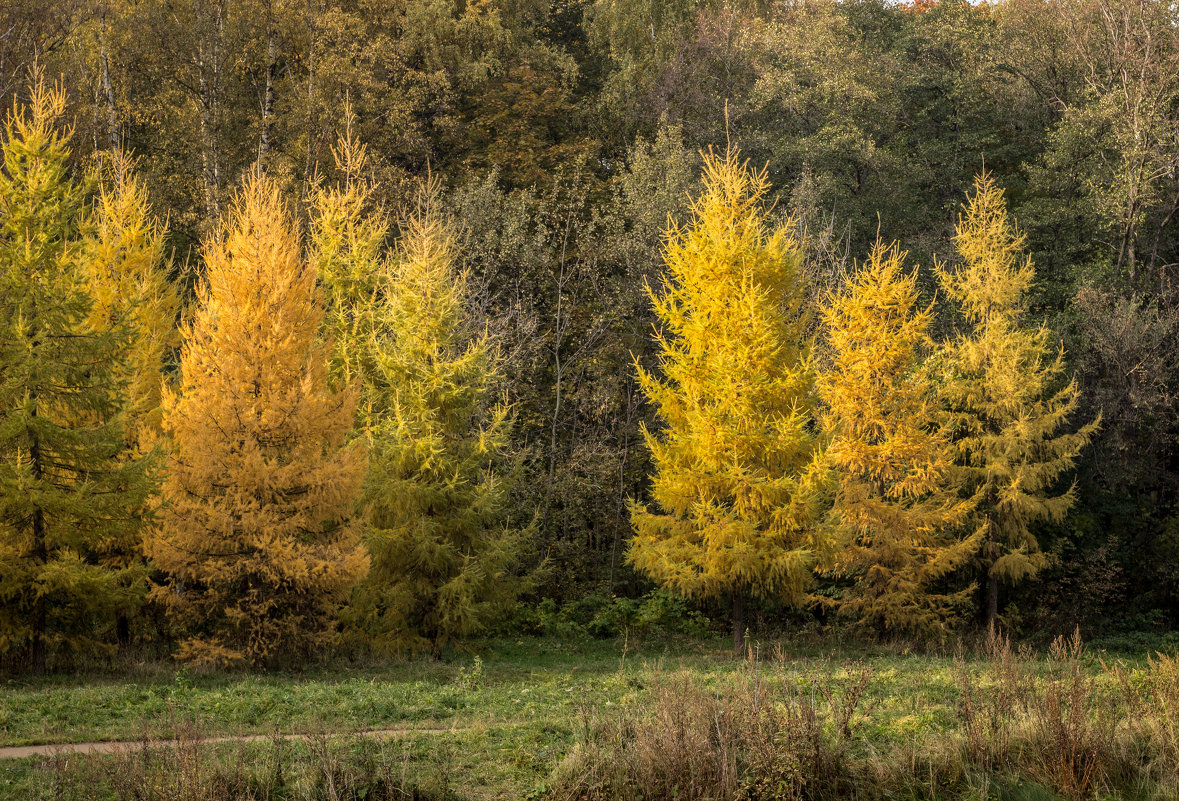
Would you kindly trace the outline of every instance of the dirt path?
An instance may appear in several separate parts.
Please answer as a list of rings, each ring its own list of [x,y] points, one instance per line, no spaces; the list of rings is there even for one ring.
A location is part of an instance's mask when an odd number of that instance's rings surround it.
[[[218,736],[187,740],[166,739],[146,741],[102,741],[22,746],[0,747],[0,759],[13,759],[64,754],[107,754],[149,747],[154,748],[174,748],[181,744],[241,743],[278,740],[306,740],[320,735],[295,733],[291,734],[263,734]],[[442,734],[458,730],[449,728],[396,728],[388,729],[332,733],[325,735],[330,738],[349,737],[367,737],[387,739],[416,734]]]

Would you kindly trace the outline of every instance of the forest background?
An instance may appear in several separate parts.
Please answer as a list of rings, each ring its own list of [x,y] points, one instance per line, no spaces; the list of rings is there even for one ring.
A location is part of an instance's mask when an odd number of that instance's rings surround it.
[[[454,252],[468,271],[467,307],[504,358],[491,394],[511,408],[509,530],[530,532],[524,571],[543,564],[513,626],[546,626],[535,600],[587,622],[621,598],[640,598],[652,587],[625,559],[632,533],[629,498],[647,499],[653,469],[641,428],[660,428],[634,366],[657,370],[656,318],[644,285],[659,283],[668,221],[688,222],[692,197],[701,195],[701,150],[737,145],[753,165],[765,165],[771,216],[795,226],[814,297],[839,289],[879,238],[907,249],[922,305],[940,297],[934,262],[958,263],[954,229],[975,176],[986,169],[1001,189],[1036,267],[1027,318],[1052,330],[1080,392],[1072,422],[1102,421],[1060,489],[1075,477],[1075,502],[1065,517],[1032,528],[1040,549],[1051,556],[1035,577],[1004,590],[999,615],[1013,632],[1163,632],[1179,626],[1179,414],[1179,286],[1179,25],[1173,5],[1145,0],[1010,0],[999,4],[846,2],[712,3],[629,0],[557,3],[214,0],[121,3],[15,0],[0,9],[0,106],[27,101],[33,64],[65,89],[63,117],[74,126],[68,159],[79,176],[113,150],[131,153],[153,211],[168,223],[162,246],[185,320],[207,275],[201,245],[216,236],[246,175],[257,166],[280,188],[303,229],[312,220],[317,186],[350,184],[340,141],[365,144],[366,207],[409,216],[427,172],[441,185],[431,202],[455,235]],[[763,603],[750,612],[777,627],[829,623],[825,610]],[[120,622],[124,636],[159,641],[151,614]],[[936,339],[953,336],[953,305],[938,302],[929,328]],[[981,578],[966,567],[955,587],[977,586],[976,621],[986,613]],[[180,356],[169,353],[164,371],[175,376]]]

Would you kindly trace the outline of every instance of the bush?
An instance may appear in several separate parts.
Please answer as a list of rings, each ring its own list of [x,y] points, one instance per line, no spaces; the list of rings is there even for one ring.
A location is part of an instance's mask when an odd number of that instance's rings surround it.
[[[710,621],[686,600],[669,592],[656,589],[637,599],[591,594],[559,607],[551,598],[534,605],[520,604],[504,632],[551,636],[569,639],[583,637],[602,639],[625,636],[636,640],[655,635],[676,635],[697,638],[710,634]]]
[[[649,703],[627,709],[600,722],[595,737],[587,736],[557,768],[551,780],[552,798],[586,801],[639,798],[649,801],[678,800],[786,801],[815,797],[809,794],[817,787],[842,795],[853,787],[851,752],[872,708],[863,704],[872,669],[857,663],[823,674],[807,674],[800,683],[769,675],[757,665],[742,673],[733,683],[711,689],[690,673],[675,672],[653,687]]]

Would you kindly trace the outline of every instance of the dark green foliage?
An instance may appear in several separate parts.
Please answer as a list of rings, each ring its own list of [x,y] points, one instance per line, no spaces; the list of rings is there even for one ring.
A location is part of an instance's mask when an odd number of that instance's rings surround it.
[[[747,2],[584,0],[464,3],[453,0],[144,0],[134,3],[14,0],[0,11],[0,104],[27,95],[23,67],[35,58],[67,88],[67,117],[76,122],[74,166],[107,149],[127,149],[139,157],[151,202],[170,218],[167,247],[189,290],[200,284],[196,244],[213,230],[243,172],[258,164],[295,199],[307,200],[318,178],[350,180],[332,165],[331,147],[346,124],[369,148],[373,206],[399,216],[427,170],[449,187],[444,204],[472,277],[471,310],[503,347],[504,367],[491,390],[510,404],[515,420],[508,449],[522,473],[505,504],[515,529],[537,519],[536,554],[550,565],[538,592],[564,605],[586,594],[640,596],[649,588],[625,563],[628,498],[647,499],[648,457],[637,432],[653,415],[636,388],[632,363],[653,363],[642,281],[655,271],[667,217],[681,218],[696,181],[698,149],[732,143],[768,174],[777,213],[794,213],[817,294],[838,284],[852,254],[864,253],[878,236],[910,250],[923,305],[934,299],[933,257],[951,258],[955,209],[974,175],[985,167],[1004,191],[1039,272],[1028,292],[1028,321],[1065,338],[1067,371],[1081,389],[1076,419],[1106,421],[1076,465],[1076,503],[1066,519],[1038,524],[1030,534],[1055,562],[1011,597],[1027,632],[1063,626],[1083,595],[1101,630],[1179,625],[1179,571],[1173,534],[1179,515],[1179,349],[1175,344],[1179,251],[1179,32],[1174,4],[1140,0],[1012,0],[991,4],[960,0]],[[929,332],[940,341],[951,335],[957,309],[940,302]]]
[[[143,596],[144,570],[127,557],[136,552],[146,499],[152,490],[151,459],[123,460],[125,448],[118,365],[131,340],[125,327],[94,331],[86,325],[92,302],[79,260],[85,256],[83,189],[69,175],[67,137],[58,127],[64,108],[64,96],[37,79],[29,107],[18,108],[5,125],[0,182],[0,653],[28,655],[35,670],[44,671],[49,653],[108,647],[114,640],[116,620],[135,611]]]

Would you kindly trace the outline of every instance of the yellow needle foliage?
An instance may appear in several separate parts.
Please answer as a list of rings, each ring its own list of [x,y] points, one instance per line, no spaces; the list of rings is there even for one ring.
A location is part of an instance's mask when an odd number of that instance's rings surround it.
[[[1075,500],[1074,488],[1056,492],[1056,484],[1088,443],[1100,421],[1091,422],[1070,433],[1065,430],[1080,393],[1074,380],[1064,381],[1064,354],[1047,326],[1028,326],[1024,321],[1026,294],[1036,276],[1032,260],[1023,252],[1024,240],[1009,219],[1003,192],[988,175],[979,175],[956,230],[955,246],[963,261],[957,266],[938,268],[939,279],[946,294],[959,304],[970,329],[945,347],[949,374],[944,393],[955,441],[958,483],[967,493],[977,493],[981,499],[972,519],[984,534],[979,558],[987,577],[987,622],[997,619],[999,580],[1012,584],[1036,573],[1048,563],[1029,525],[1038,520],[1061,521]]]
[[[660,291],[648,290],[661,326],[656,335],[660,376],[639,367],[639,380],[664,426],[644,433],[654,461],[652,495],[658,510],[632,502],[631,518],[635,533],[628,556],[636,568],[663,586],[690,597],[731,597],[734,603],[735,648],[741,648],[741,600],[749,593],[801,601],[820,543],[814,524],[821,480],[812,415],[815,384],[803,310],[804,282],[800,248],[785,226],[770,231],[762,200],[768,184],[764,173],[753,173],[731,150],[722,157],[711,153],[704,158],[705,192],[694,202],[689,224],[669,230],[665,253],[666,271]]]
[[[830,297],[822,311],[831,350],[831,367],[820,377],[819,388],[826,410],[822,421],[830,439],[826,455],[838,481],[829,519],[837,533],[838,552],[829,572],[834,576],[854,579],[855,583],[836,603],[840,611],[876,634],[944,635],[971,591],[944,593],[933,588],[936,582],[972,558],[978,546],[978,535],[962,539],[956,535],[972,509],[973,500],[961,500],[952,479],[953,454],[940,422],[937,384],[920,359],[929,342],[930,308],[919,309],[916,274],[903,271],[905,254],[895,246],[878,242],[865,263],[838,296]]]
[[[131,332],[131,342],[121,366],[125,387],[128,441],[139,453],[151,450],[159,438],[161,417],[160,406],[163,368],[167,359],[180,342],[176,319],[180,301],[166,274],[165,227],[152,219],[146,189],[134,173],[130,159],[116,153],[105,181],[101,181],[94,218],[95,226],[83,262],[92,302],[88,324],[98,331],[125,325]]]
[[[273,182],[255,174],[238,195],[224,237],[205,246],[207,281],[199,293],[199,306],[184,338],[179,392],[164,392],[164,430],[172,445],[162,524],[147,540],[147,553],[171,579],[153,593],[166,606],[184,635],[177,656],[195,662],[260,665],[315,652],[335,639],[338,604],[368,568],[353,512],[366,467],[362,444],[345,445],[354,420],[355,393],[328,391],[326,351],[316,342],[324,312],[317,301],[315,271],[302,257],[298,231]]]

